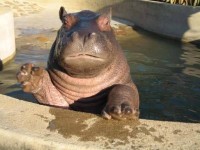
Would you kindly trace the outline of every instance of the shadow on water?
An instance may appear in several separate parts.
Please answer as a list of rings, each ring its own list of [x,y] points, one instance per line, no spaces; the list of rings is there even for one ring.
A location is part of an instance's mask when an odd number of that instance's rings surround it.
[[[14,90],[16,91],[9,92],[4,95],[6,95],[17,99],[27,101],[27,102],[38,103],[37,101],[32,94],[26,93],[21,90]]]

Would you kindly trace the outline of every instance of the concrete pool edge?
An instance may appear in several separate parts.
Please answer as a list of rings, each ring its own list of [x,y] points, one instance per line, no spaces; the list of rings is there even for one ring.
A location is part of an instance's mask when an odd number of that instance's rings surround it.
[[[27,102],[3,95],[0,94],[0,138],[0,148],[21,149],[78,149],[110,149],[104,146],[100,146],[101,141],[96,142],[86,141],[81,141],[77,139],[66,138],[59,134],[58,131],[53,131],[48,130],[49,121],[55,119],[55,116],[49,113],[50,107]],[[121,149],[126,149],[127,146],[134,145],[135,148],[140,149],[150,148],[151,149],[159,148],[166,149],[171,148],[194,149],[198,149],[200,146],[200,130],[199,128],[200,124],[160,121],[148,120],[140,119],[141,129],[144,129],[146,131],[136,136],[130,134],[130,139],[133,138],[135,142],[129,142],[129,145],[119,144],[114,148]],[[85,116],[95,117],[95,115],[89,116],[89,114]],[[67,112],[70,113],[74,113],[81,114],[76,112]],[[76,122],[72,122],[71,121],[72,125]],[[113,143],[106,143],[109,144]]]
[[[176,5],[166,3],[147,0],[132,1],[128,0],[123,2],[119,4],[113,5],[113,15],[120,18],[131,21],[132,22],[137,26],[138,26],[148,31],[164,36],[181,40],[185,42],[189,42],[193,41],[198,40],[200,39],[200,7],[198,6],[194,7],[190,6]]]

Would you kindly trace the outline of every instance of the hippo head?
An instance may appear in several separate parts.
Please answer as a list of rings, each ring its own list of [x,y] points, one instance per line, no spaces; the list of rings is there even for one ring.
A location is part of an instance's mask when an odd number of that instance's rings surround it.
[[[59,13],[60,18],[62,22],[62,25],[58,33],[55,43],[54,59],[56,56],[56,60],[59,66],[68,74],[75,77],[92,77],[98,74],[106,69],[112,63],[115,58],[115,53],[116,49],[115,46],[117,43],[112,29],[110,25],[111,15],[110,10],[100,14],[87,10],[82,11],[77,13],[67,13],[63,7],[61,7]]]

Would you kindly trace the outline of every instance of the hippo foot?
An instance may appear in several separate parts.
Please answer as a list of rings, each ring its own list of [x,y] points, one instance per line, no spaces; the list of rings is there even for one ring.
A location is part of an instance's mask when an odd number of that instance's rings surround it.
[[[21,85],[24,92],[32,93],[36,93],[40,90],[40,86],[39,85],[43,75],[44,69],[39,67],[35,67],[34,64],[29,63],[25,63],[27,64],[22,65],[19,72],[17,73],[17,77],[16,75],[18,81]]]
[[[139,111],[137,102],[137,98],[135,95],[133,91],[133,89],[127,86],[122,85],[118,85],[112,89],[109,95],[108,101],[105,107],[102,112],[102,117],[106,119],[111,119],[111,118],[119,120],[123,120],[127,119],[130,120],[134,120],[138,119],[139,115]]]
[[[139,115],[138,110],[136,110],[130,106],[127,102],[126,102],[122,103],[123,104],[113,106],[111,105],[106,106],[102,112],[102,117],[106,119],[111,119],[111,118],[119,120],[123,120],[127,119],[130,120],[134,120],[138,119]]]

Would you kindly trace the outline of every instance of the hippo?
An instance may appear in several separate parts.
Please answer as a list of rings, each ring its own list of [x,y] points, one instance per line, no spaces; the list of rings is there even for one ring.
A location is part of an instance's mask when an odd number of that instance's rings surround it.
[[[33,94],[38,101],[41,104],[64,108],[76,111],[80,111],[88,113],[100,114],[104,119],[134,120],[139,118],[139,94],[136,86],[131,79],[130,70],[129,66],[121,48],[117,41],[113,30],[110,24],[111,20],[111,11],[105,11],[100,13],[96,13],[89,10],[85,10],[75,13],[67,13],[64,7],[61,7],[59,11],[59,17],[62,23],[61,28],[57,31],[57,36],[51,48],[47,64],[47,68],[38,67],[31,63],[23,64],[16,76],[18,81],[21,85],[23,91]]]

